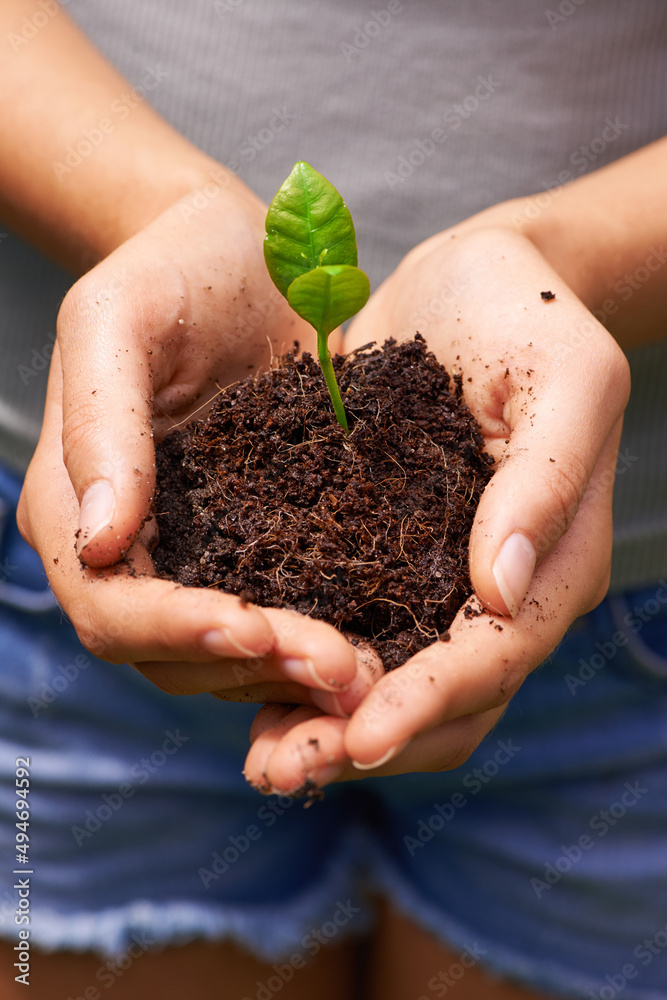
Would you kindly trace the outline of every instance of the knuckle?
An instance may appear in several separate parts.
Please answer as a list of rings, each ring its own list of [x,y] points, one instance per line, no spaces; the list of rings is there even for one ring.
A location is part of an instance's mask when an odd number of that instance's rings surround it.
[[[29,496],[28,492],[30,488],[28,473],[21,492],[17,509],[16,518],[18,530],[25,542],[34,548],[34,538],[31,525]]]
[[[93,272],[89,272],[78,280],[67,292],[59,308],[56,325],[57,338],[61,346],[66,346],[69,340],[70,333],[74,331],[89,310],[94,298],[93,280],[91,276]]]
[[[95,600],[83,598],[67,604],[66,611],[82,644],[93,655],[107,662],[119,665],[128,661],[127,650],[123,639],[129,618],[128,612],[121,610],[112,615],[107,609],[97,607]]]
[[[573,517],[584,493],[589,477],[585,465],[574,453],[554,465],[554,469],[549,479],[549,485],[555,499],[560,501],[563,514],[569,519]]]
[[[71,324],[75,321],[79,307],[80,287],[84,279],[80,278],[68,291],[63,299],[58,312],[56,324],[56,328],[58,339],[62,342],[66,337]]]
[[[82,600],[67,606],[67,613],[83,646],[94,655],[108,662],[113,654],[111,637],[105,631],[88,603]]]
[[[68,408],[63,421],[62,439],[63,445],[63,458],[65,465],[69,468],[73,457],[97,438],[100,431],[99,423],[94,410],[89,403],[75,403]]]
[[[603,362],[607,375],[608,380],[613,390],[613,396],[618,406],[619,416],[626,407],[630,394],[631,382],[630,366],[626,355],[615,340],[610,335],[605,343]]]
[[[116,275],[108,274],[98,265],[78,279],[67,292],[60,306],[57,321],[57,332],[59,337],[67,338],[68,332],[79,323],[89,317],[92,312],[98,313],[100,309],[113,310],[120,299],[115,293],[123,288],[123,283]]]
[[[603,600],[606,596],[608,591],[611,575],[611,560],[610,556],[604,567],[602,572],[592,583],[588,593],[583,602],[580,614],[586,614],[594,610]]]
[[[539,556],[549,550],[566,532],[573,521],[585,492],[589,477],[584,463],[575,455],[571,455],[553,465],[545,482],[545,489],[550,501],[548,507],[550,517],[540,534],[535,538],[536,546]]]
[[[498,685],[497,695],[492,699],[486,707],[486,709],[494,709],[503,706],[515,695],[522,685],[526,678],[529,668],[524,663],[511,663],[505,664]]]

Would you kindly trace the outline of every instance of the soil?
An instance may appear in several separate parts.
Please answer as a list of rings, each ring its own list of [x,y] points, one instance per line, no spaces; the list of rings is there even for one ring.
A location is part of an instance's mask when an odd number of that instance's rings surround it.
[[[300,359],[289,353],[278,365],[222,390],[206,418],[166,437],[157,448],[158,482],[155,507],[160,539],[153,556],[158,574],[187,586],[216,587],[262,606],[287,607],[330,622],[357,641],[364,640],[376,649],[389,670],[437,639],[447,639],[450,624],[472,590],[468,572],[468,539],[480,495],[492,474],[492,459],[484,453],[481,432],[462,399],[462,375],[450,377],[418,333],[414,340],[399,344],[389,339],[381,350],[370,345],[333,361],[350,427],[349,438],[337,423],[318,363],[306,352]]]

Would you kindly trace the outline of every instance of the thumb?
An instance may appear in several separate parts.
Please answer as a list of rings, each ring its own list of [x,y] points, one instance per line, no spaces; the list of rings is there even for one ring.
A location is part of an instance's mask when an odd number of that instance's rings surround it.
[[[610,531],[611,499],[623,411],[629,391],[627,363],[615,348],[609,352],[607,371],[603,362],[596,372],[596,387],[591,384],[590,369],[580,365],[578,372],[561,370],[526,406],[523,397],[521,411],[511,430],[508,448],[478,505],[470,542],[470,575],[476,593],[485,605],[494,611],[516,617],[530,585],[535,568],[567,532],[587,491],[599,510],[597,525]],[[590,580],[568,582],[593,586],[598,566],[590,566]],[[608,569],[607,561],[600,571]]]
[[[100,289],[98,280],[92,286],[87,276],[68,293],[58,317],[58,339],[61,364],[63,420],[63,458],[80,505],[80,517],[76,546],[81,561],[92,568],[111,565],[123,557],[149,513],[155,482],[155,459],[152,435],[152,378],[146,349],[133,334],[127,299],[116,290]]]

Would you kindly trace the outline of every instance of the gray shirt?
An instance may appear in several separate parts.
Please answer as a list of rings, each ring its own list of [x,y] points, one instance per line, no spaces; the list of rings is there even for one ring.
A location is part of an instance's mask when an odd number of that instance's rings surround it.
[[[134,101],[146,100],[195,144],[232,169],[263,198],[269,199],[296,159],[308,159],[342,191],[355,219],[361,260],[375,287],[417,242],[502,199],[551,189],[566,172],[573,180],[663,135],[667,116],[667,7],[659,0],[573,0],[546,8],[540,0],[381,0],[373,8],[351,0],[140,0],[69,0],[67,11],[137,89],[109,107],[110,120],[120,120]],[[0,238],[0,456],[20,469],[27,463],[38,433],[58,305],[72,280],[10,233]],[[632,352],[633,389],[616,481],[613,588],[651,582],[667,571],[667,460],[665,456],[667,349],[657,345]]]

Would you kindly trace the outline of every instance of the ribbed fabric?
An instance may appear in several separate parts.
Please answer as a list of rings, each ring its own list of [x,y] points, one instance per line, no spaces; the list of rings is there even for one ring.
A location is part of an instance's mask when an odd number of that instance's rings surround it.
[[[655,0],[587,0],[566,16],[536,0],[411,0],[368,7],[352,0],[306,3],[301,0],[140,0],[70,0],[67,11],[134,85],[166,75],[147,95],[152,104],[190,140],[235,170],[248,185],[268,200],[297,159],[308,159],[343,191],[356,222],[361,260],[375,288],[415,243],[497,201],[551,187],[563,169],[578,177],[662,136],[667,122],[667,7]],[[0,242],[0,306],[3,364],[0,373],[0,456],[20,467],[27,462],[36,437],[46,382],[46,365],[58,304],[68,286],[68,277],[11,236]],[[623,446],[638,458],[617,479],[616,506],[617,554],[612,587],[649,582],[667,571],[666,457],[657,435],[665,425],[661,391],[667,380],[667,349],[659,346],[633,356],[634,387]],[[438,127],[447,136],[407,177],[399,177],[398,167]],[[619,123],[618,136],[590,161],[576,151],[600,136],[608,118]]]

